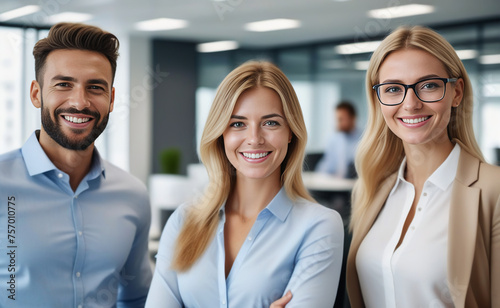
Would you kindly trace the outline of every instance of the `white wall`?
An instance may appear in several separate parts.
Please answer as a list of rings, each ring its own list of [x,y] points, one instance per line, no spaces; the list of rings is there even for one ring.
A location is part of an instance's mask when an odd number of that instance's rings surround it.
[[[154,70],[151,66],[151,40],[144,37],[129,37],[129,50],[130,54],[129,63],[129,68],[130,84],[129,88],[130,102],[129,150],[130,160],[129,159],[130,172],[146,184],[148,179],[152,164],[151,160],[152,138],[152,90],[155,84]]]
[[[130,158],[128,150],[130,146],[129,143],[129,134],[128,127],[130,111],[129,110],[129,96],[128,92],[129,76],[129,64],[130,54],[128,49],[130,43],[127,36],[117,31],[110,30],[119,38],[120,43],[120,47],[119,51],[120,55],[117,62],[117,68],[114,81],[115,93],[114,109],[110,115],[110,120],[103,134],[96,141],[96,146],[104,157],[112,163],[125,170],[129,171],[129,162]]]

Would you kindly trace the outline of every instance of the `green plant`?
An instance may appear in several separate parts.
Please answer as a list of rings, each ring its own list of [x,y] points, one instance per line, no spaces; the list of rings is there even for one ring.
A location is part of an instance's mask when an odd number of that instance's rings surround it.
[[[171,147],[165,149],[160,152],[160,167],[162,173],[173,174],[180,174],[181,151],[178,147]]]

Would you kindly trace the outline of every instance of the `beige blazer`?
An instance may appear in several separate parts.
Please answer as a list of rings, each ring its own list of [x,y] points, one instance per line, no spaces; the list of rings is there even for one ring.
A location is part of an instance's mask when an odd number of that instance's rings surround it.
[[[500,307],[500,167],[484,164],[464,150],[466,148],[462,145],[456,178],[453,183],[450,211],[448,250],[448,274],[447,281],[455,307]],[[355,261],[360,244],[370,229],[384,204],[397,179],[397,172],[383,182],[372,204],[360,221],[354,227],[352,240],[347,261],[347,288],[352,308],[365,307],[359,282]]]

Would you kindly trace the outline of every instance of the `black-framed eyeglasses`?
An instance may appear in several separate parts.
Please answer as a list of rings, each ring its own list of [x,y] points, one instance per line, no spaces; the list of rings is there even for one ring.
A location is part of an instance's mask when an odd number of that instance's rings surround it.
[[[408,89],[411,88],[419,99],[423,102],[429,103],[438,102],[444,98],[446,91],[446,84],[449,83],[456,82],[459,78],[444,78],[435,77],[431,78],[427,78],[410,85],[399,83],[385,83],[374,85],[373,88],[376,92],[379,100],[382,105],[393,106],[401,104],[405,99]]]

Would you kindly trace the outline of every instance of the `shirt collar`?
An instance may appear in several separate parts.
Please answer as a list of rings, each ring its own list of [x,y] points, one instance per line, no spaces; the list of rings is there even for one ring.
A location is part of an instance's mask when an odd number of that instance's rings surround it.
[[[278,193],[273,199],[267,206],[264,210],[267,210],[275,216],[281,221],[284,222],[292,209],[293,203],[288,196],[283,186]]]
[[[293,201],[289,198],[283,186],[272,200],[261,212],[259,216],[267,212],[271,213],[273,215],[281,221],[284,222],[289,214],[291,210],[293,205]],[[219,214],[223,223],[225,222],[225,208],[226,202],[224,202],[219,210]]]
[[[433,184],[442,190],[446,190],[453,181],[456,175],[460,153],[461,148],[458,143],[457,143],[446,159],[431,175],[427,180],[429,182]],[[398,174],[398,178],[396,183],[394,186],[394,190],[402,181],[407,182],[404,178],[404,174],[406,166],[406,157],[404,157],[399,169]]]
[[[57,168],[48,157],[39,143],[37,136],[38,131],[34,131],[28,139],[21,149],[22,154],[28,171],[29,175],[33,176],[44,173],[49,171],[58,170]],[[94,148],[92,163],[89,173],[87,175],[88,179],[92,179],[97,178],[101,173],[105,178],[105,168],[101,157],[96,148]]]
[[[428,181],[432,183],[444,191],[451,185],[455,178],[457,172],[458,164],[460,153],[460,146],[456,143],[453,149],[447,158],[429,178]]]

